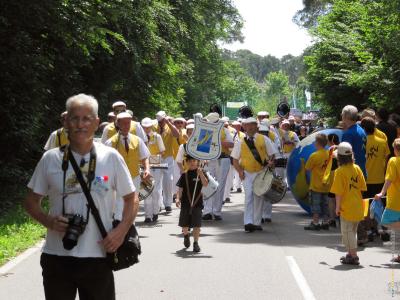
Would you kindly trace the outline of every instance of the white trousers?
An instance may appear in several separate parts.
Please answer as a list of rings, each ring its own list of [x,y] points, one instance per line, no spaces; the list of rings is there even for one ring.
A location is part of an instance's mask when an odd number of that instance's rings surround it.
[[[215,216],[221,216],[221,212],[223,204],[224,198],[225,186],[230,166],[230,158],[221,158],[221,159],[210,161],[207,168],[211,175],[215,177],[219,184],[217,191],[213,196],[206,200],[205,199],[203,214],[212,214]]]
[[[232,186],[233,188],[234,171],[235,170],[233,166],[234,165],[230,165],[229,171],[227,177],[225,188],[224,196],[223,199],[229,198],[230,197],[230,193]]]
[[[124,206],[124,202],[123,198],[119,195],[117,193],[116,198],[114,213],[114,219],[118,220],[122,220],[122,215]],[[135,186],[137,192],[140,187],[140,176],[135,176],[137,177],[132,178],[134,186]]]
[[[267,219],[265,218],[271,219],[272,217],[272,203],[269,201],[267,201],[263,200],[263,209],[262,218]]]
[[[175,194],[177,193],[179,189],[176,185],[178,181],[179,180],[181,175],[180,173],[180,169],[176,161],[174,161],[173,168],[173,193]]]
[[[237,190],[237,189],[242,187],[242,183],[239,176],[238,172],[233,167],[233,176],[234,174],[233,183],[233,188]]]
[[[258,172],[254,173],[250,173],[245,170],[245,178],[243,182],[245,197],[244,223],[244,225],[248,224],[259,225],[261,224],[263,204],[264,201],[263,198],[258,196],[253,193],[253,183],[256,176]]]
[[[148,218],[153,218],[153,215],[155,215],[159,214],[160,206],[160,199],[162,199],[162,180],[161,182],[162,177],[161,170],[159,169],[154,169],[156,170],[151,169],[151,174],[154,178],[155,184],[154,188],[150,196],[144,200],[145,217]]]
[[[162,170],[162,191],[163,195],[162,200],[163,200],[161,204],[165,207],[169,206],[170,207],[171,207],[173,200],[173,170],[174,160],[172,156],[169,156],[162,160],[163,163],[168,165],[168,169]]]

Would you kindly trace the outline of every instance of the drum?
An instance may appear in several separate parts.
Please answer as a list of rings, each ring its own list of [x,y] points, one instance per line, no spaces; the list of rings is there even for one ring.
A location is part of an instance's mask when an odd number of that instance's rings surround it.
[[[273,204],[280,202],[284,197],[286,193],[287,189],[287,186],[285,182],[281,177],[274,174],[273,173],[273,177],[272,181],[271,186],[267,193],[264,194],[263,197],[265,201],[269,201]]]
[[[253,182],[253,190],[254,194],[261,197],[262,196],[268,192],[270,188],[274,177],[273,172],[268,168],[266,168],[258,174],[256,176]]]
[[[208,179],[208,183],[207,187],[204,187],[202,188],[203,200],[206,200],[213,196],[217,191],[218,189],[219,184],[213,176],[211,176],[209,172],[205,172],[206,175]]]
[[[151,176],[149,180],[143,180],[143,170],[141,170],[140,173],[141,180],[140,182],[140,186],[138,190],[138,195],[139,201],[145,200],[145,199],[149,197],[154,189],[155,183],[153,176],[152,178]]]
[[[286,168],[288,159],[286,158],[277,158],[279,159],[275,159],[275,167],[278,168]]]

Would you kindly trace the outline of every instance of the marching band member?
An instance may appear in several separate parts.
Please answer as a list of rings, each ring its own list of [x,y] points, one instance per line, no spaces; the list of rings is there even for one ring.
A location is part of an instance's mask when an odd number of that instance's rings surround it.
[[[145,218],[145,223],[154,222],[158,221],[158,214],[160,210],[160,199],[162,199],[162,176],[161,169],[150,169],[150,173],[154,180],[154,188],[150,196],[144,200]],[[141,121],[141,125],[146,133],[147,139],[147,145],[151,155],[150,157],[150,161],[154,160],[154,161],[161,164],[161,157],[165,150],[165,147],[161,135],[155,133],[152,129],[154,125],[153,121],[149,118],[145,118]]]
[[[133,181],[134,185],[137,190],[140,188],[140,166],[141,164],[144,168],[143,180],[148,180],[150,176],[149,161],[150,152],[149,151],[142,139],[134,135],[129,132],[132,118],[130,114],[126,112],[122,112],[117,115],[117,124],[119,131],[109,139],[106,141],[105,145],[115,148],[121,155],[124,159],[127,165]],[[117,196],[115,212],[115,219],[122,219],[123,202],[121,197]]]
[[[296,133],[295,132],[290,130],[290,122],[286,119],[284,119],[280,125],[279,134],[281,146],[280,148],[281,150],[281,154],[282,158],[287,159],[290,155],[291,153],[296,147],[300,141]],[[281,168],[276,168],[276,171],[279,176],[282,177],[285,182],[286,182],[286,171],[285,173],[286,168],[280,167]]]
[[[270,139],[270,140],[273,145],[276,138],[275,134],[270,130],[270,123],[267,119],[263,119],[259,124],[258,132],[263,135]],[[265,222],[269,223],[272,222],[272,205],[271,201],[263,201],[262,218],[261,222],[263,223]],[[277,147],[276,150],[278,149]]]
[[[62,127],[52,132],[49,137],[44,147],[44,150],[48,150],[59,147],[63,146],[69,143],[67,130],[65,128],[65,122],[67,114],[66,110],[65,112],[61,113],[60,117],[60,121],[62,125]]]
[[[234,144],[232,138],[228,129],[224,127],[221,132],[221,139],[222,149],[220,157],[217,160],[209,161],[207,168],[211,175],[215,177],[219,184],[218,188],[216,193],[208,199],[205,202],[203,213],[203,220],[212,220],[213,216],[216,221],[221,221],[222,219],[221,212],[223,204],[224,198],[225,186],[230,165],[229,150]],[[206,117],[207,121],[211,123],[217,123],[219,120],[219,114],[216,112],[211,112]]]
[[[229,203],[231,202],[230,197],[230,192],[232,188],[233,184],[234,173],[233,171],[234,169],[231,162],[226,181],[223,199],[224,199],[224,203]],[[229,123],[229,117],[224,117],[220,120],[224,122],[224,127],[228,129],[230,133],[231,136],[233,137],[236,132],[236,131]],[[229,157],[232,150],[232,148],[229,148]],[[232,138],[233,142],[235,141]]]
[[[253,192],[253,182],[257,174],[262,170],[267,162],[269,166],[273,166],[274,157],[277,151],[270,140],[266,137],[257,133],[257,120],[252,117],[243,120],[243,126],[247,135],[235,144],[231,154],[233,160],[233,164],[243,182],[245,194],[244,228],[246,232],[252,232],[256,230],[262,230],[261,223],[262,216],[263,198],[255,195]]]
[[[109,124],[108,124],[104,129],[101,140],[102,143],[106,143],[106,141],[116,134],[118,130],[118,125],[114,122]],[[129,131],[132,134],[137,136],[143,140],[145,143],[146,141],[146,137],[144,133],[143,128],[139,125],[141,124],[132,120],[131,121],[131,125]],[[126,112],[126,105],[125,103],[121,101],[117,101],[112,105],[114,114],[116,117],[119,113]],[[131,117],[132,119],[132,114]]]
[[[265,111],[260,111],[259,113],[258,111],[257,118],[257,122],[259,123],[264,119],[269,119],[269,112]]]
[[[175,161],[179,169],[180,173],[180,175],[184,173],[186,171],[185,160],[184,160],[186,153],[186,149],[187,139],[186,142],[180,145],[178,151]],[[186,126],[186,131],[188,139],[189,139],[193,132],[194,128],[194,124],[192,123]]]
[[[156,127],[157,133],[161,135],[165,148],[165,150],[162,156],[162,163],[166,164],[168,165],[168,169],[162,171],[163,206],[165,207],[166,212],[171,212],[172,210],[171,206],[173,201],[173,167],[174,163],[173,152],[173,138],[179,138],[179,131],[171,122],[164,111],[159,111],[156,115],[157,122],[158,122]]]
[[[174,171],[173,175],[174,181],[173,187],[174,185],[174,198],[179,188],[176,185],[180,177],[180,170],[178,165],[176,162],[176,156],[177,156],[180,145],[186,143],[188,138],[187,136],[185,126],[186,128],[186,121],[184,118],[180,117],[174,119],[173,123],[178,130],[179,132],[179,137],[174,139],[173,142],[173,149],[174,167]]]
[[[240,121],[238,120],[239,121],[235,121],[232,123],[232,127],[235,128],[236,131],[234,135],[233,136],[234,143],[245,137],[245,134],[242,130],[241,132],[242,126],[242,125]],[[242,183],[239,176],[238,172],[236,170],[233,165],[233,159],[231,165],[234,175],[233,184],[233,188],[236,189],[236,192],[241,193],[242,191]]]

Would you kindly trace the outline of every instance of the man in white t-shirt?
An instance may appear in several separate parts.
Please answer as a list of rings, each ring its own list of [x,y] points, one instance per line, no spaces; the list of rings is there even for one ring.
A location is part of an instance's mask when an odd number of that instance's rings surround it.
[[[138,211],[138,200],[132,180],[127,167],[122,157],[115,149],[93,142],[93,137],[99,123],[98,112],[98,103],[93,97],[83,94],[79,94],[68,99],[66,105],[68,113],[65,123],[69,133],[70,145],[64,148],[57,148],[47,151],[40,160],[28,185],[29,191],[24,203],[24,207],[30,216],[47,228],[47,235],[41,258],[43,281],[46,299],[75,299],[77,290],[81,299],[115,299],[115,291],[113,274],[105,259],[106,252],[112,253],[116,251],[121,244]],[[110,233],[103,240],[94,218],[87,210],[87,201],[84,195],[70,163],[64,175],[62,164],[65,151],[74,157],[81,169],[85,179],[87,178],[89,161],[95,160],[94,180],[88,184],[94,201],[106,230]],[[69,251],[64,247],[63,238],[69,227],[67,215],[81,215],[87,224],[82,234],[77,234],[77,244]],[[115,192],[123,196],[124,202],[124,208],[120,224],[113,229],[112,222],[113,208],[115,200]],[[48,214],[44,212],[41,206],[41,201],[44,196],[48,196],[50,205]],[[95,152],[96,156],[91,154]]]

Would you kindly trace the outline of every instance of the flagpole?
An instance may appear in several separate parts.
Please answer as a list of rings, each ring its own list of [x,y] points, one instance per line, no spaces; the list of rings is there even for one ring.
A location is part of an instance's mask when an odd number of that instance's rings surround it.
[[[198,182],[199,180],[199,175],[197,172],[197,176],[194,189],[191,202],[191,209],[193,208],[195,196],[196,191]],[[204,165],[204,161],[201,161],[200,163],[200,167],[201,169]]]

